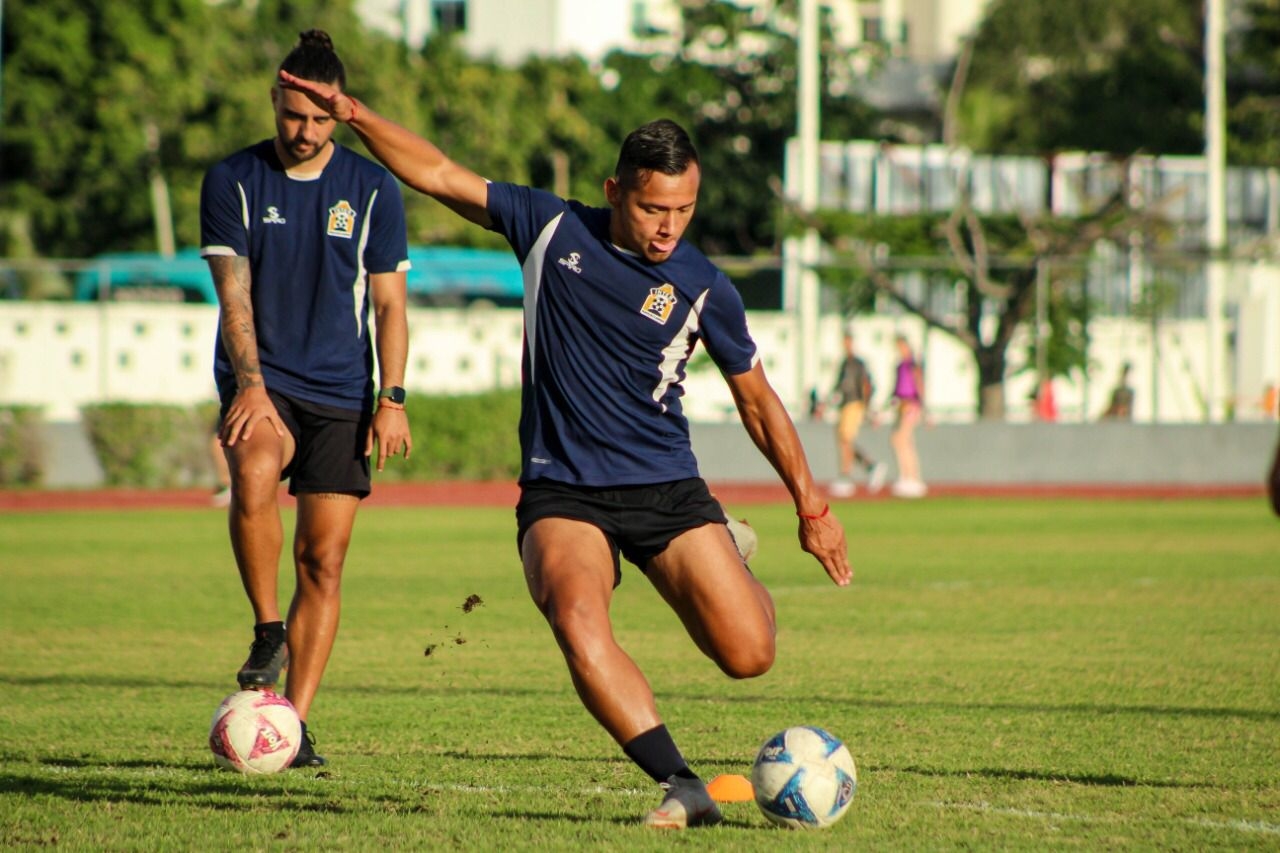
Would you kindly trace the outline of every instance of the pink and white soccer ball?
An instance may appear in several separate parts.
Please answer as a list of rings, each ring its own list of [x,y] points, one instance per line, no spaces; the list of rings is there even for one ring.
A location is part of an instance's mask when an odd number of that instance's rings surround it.
[[[756,802],[765,817],[775,824],[796,829],[815,829],[829,827],[843,816],[855,795],[857,784],[854,760],[847,748],[840,740],[823,729],[810,726],[796,726],[775,734],[762,745],[753,766],[751,778]]]
[[[209,736],[210,747],[218,766],[248,774],[272,774],[287,768],[296,756],[302,740],[301,723],[295,708],[286,697],[265,690],[240,690],[226,697],[214,713]]]

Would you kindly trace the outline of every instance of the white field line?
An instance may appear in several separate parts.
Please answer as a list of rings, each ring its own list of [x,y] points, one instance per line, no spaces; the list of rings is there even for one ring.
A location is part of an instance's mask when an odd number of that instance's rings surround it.
[[[546,793],[548,786],[516,785],[484,786],[448,783],[423,783],[412,786],[418,789],[440,792],[494,794],[519,793]],[[652,789],[616,788],[607,788],[600,785],[578,789],[576,795],[619,795],[629,797],[655,797],[661,794],[661,790],[656,787]]]
[[[1072,814],[995,806],[987,802],[965,803],[926,801],[927,805],[942,809],[962,810],[1050,821],[1093,823],[1112,823],[1131,820],[1128,818],[1083,814]],[[1263,821],[1238,819],[1226,820],[1215,820],[1204,818],[1177,818],[1179,822],[1202,827],[1272,835],[1280,835],[1280,825]]]

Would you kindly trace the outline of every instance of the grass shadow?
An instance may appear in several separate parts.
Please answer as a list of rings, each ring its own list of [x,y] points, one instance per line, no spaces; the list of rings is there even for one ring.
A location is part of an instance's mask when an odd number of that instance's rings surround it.
[[[809,695],[807,699],[816,704],[888,710],[986,711],[1008,713],[1053,714],[1082,714],[1092,716],[1143,716],[1227,719],[1268,722],[1280,722],[1280,710],[1219,707],[1200,707],[1140,704],[1136,705],[1076,703],[956,702],[873,699],[839,696]],[[508,685],[497,687],[459,687],[432,685],[395,685],[383,683],[353,684],[325,683],[325,694],[346,694],[397,696],[487,696],[502,698],[520,698],[567,697],[570,692],[567,680],[564,688],[533,688]],[[208,681],[159,681],[138,677],[78,674],[37,676],[0,676],[0,687],[99,687],[112,690],[129,689],[154,689],[168,692],[177,689],[209,689]],[[711,702],[768,705],[791,701],[789,697],[754,694],[736,695],[729,693],[692,693],[657,690],[656,697],[663,701]]]
[[[870,771],[885,770],[931,777],[965,779],[979,777],[1000,780],[1028,781],[1071,784],[1096,787],[1192,789],[1213,789],[1219,786],[1198,782],[1191,783],[1145,779],[1109,773],[1097,774],[1060,772],[991,767],[950,770],[912,766],[897,767],[881,766],[874,768],[863,768]]]

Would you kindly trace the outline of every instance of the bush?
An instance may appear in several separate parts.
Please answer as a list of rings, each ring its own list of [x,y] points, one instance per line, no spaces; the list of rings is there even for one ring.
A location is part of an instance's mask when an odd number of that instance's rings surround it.
[[[411,396],[407,403],[414,445],[410,460],[392,459],[377,477],[381,481],[474,480],[513,480],[520,471],[518,428],[520,395],[518,389],[460,396]],[[106,485],[151,488],[195,485],[213,482],[209,443],[216,422],[217,406],[214,402],[189,408],[173,405],[109,403],[82,407],[83,426],[99,461]],[[0,455],[0,483],[3,483],[3,459]]]
[[[207,481],[210,464],[208,446],[212,423],[206,409],[157,404],[106,403],[82,407],[82,417],[85,431],[102,468],[106,485],[150,488],[184,486]]]
[[[45,470],[45,447],[42,434],[43,422],[43,412],[38,406],[0,406],[0,487],[19,486],[36,486],[42,482]]]
[[[389,461],[384,471],[377,475],[382,481],[411,480],[509,480],[518,477],[521,462],[518,433],[520,394],[519,390],[500,390],[471,395],[449,396],[411,396],[406,403],[414,445],[410,460],[399,458]]]

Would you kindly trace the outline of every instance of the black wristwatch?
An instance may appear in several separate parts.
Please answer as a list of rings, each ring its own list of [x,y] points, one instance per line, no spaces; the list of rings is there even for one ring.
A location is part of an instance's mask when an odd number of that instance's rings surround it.
[[[403,405],[406,398],[406,393],[404,387],[394,386],[381,389],[377,395],[379,400],[386,399],[395,404]]]

